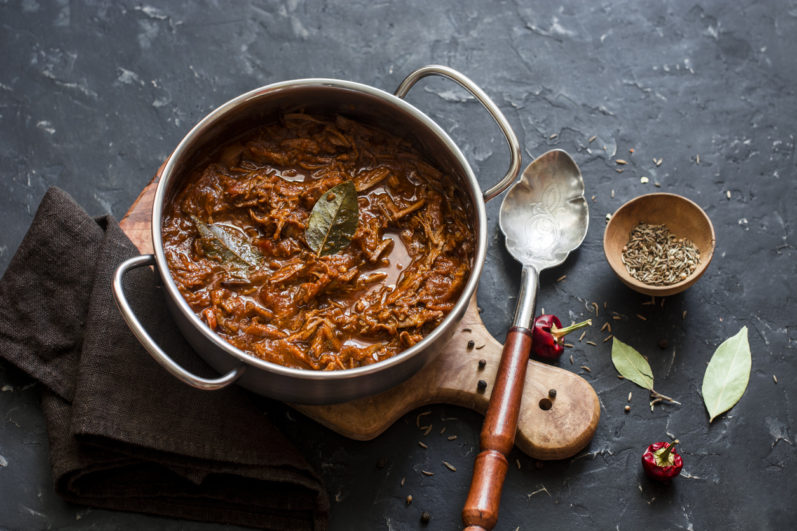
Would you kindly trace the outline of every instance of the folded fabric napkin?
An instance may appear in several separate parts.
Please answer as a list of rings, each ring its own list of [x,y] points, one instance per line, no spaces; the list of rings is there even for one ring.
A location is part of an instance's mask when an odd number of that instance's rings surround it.
[[[0,355],[42,383],[42,405],[48,428],[53,476],[57,493],[70,502],[97,507],[272,529],[325,529],[329,502],[318,476],[288,440],[274,428],[244,390],[235,387],[213,392],[196,390],[176,380],[152,360],[129,331],[116,308],[111,293],[111,277],[118,263],[139,253],[111,217],[92,219],[65,192],[51,187],[44,198],[28,232],[0,282]],[[126,293],[152,335],[187,369],[210,377],[213,373],[184,342],[168,314],[156,274],[146,267],[128,273]]]

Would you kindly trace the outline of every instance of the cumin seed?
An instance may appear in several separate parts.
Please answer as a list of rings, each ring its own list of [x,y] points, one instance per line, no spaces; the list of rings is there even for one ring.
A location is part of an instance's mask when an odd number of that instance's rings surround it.
[[[453,472],[456,472],[456,467],[453,465],[446,461],[442,461],[443,465],[447,468]]]

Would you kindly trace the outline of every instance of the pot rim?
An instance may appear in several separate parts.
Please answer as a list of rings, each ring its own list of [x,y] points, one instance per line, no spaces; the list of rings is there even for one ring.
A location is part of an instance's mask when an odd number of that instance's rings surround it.
[[[386,91],[361,83],[331,78],[305,78],[278,82],[253,89],[230,100],[210,112],[185,135],[170,156],[164,168],[154,196],[151,223],[153,248],[158,271],[169,296],[196,331],[232,357],[245,364],[272,373],[298,379],[326,381],[347,380],[353,378],[382,372],[419,354],[460,320],[476,290],[486,256],[487,240],[486,208],[481,188],[467,160],[459,148],[442,128],[424,113],[406,101]],[[321,87],[350,90],[379,98],[409,114],[430,130],[445,144],[465,172],[464,177],[468,182],[475,215],[473,221],[476,234],[476,248],[469,278],[455,306],[450,310],[441,323],[418,343],[390,358],[373,364],[355,368],[331,371],[291,368],[258,358],[232,345],[210,329],[193,311],[177,288],[166,262],[161,233],[163,208],[168,187],[176,172],[178,163],[198,139],[238,107],[275,92],[309,87]]]

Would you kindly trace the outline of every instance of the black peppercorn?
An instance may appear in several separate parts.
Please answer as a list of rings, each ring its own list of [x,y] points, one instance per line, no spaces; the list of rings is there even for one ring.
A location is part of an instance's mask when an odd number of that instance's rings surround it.
[[[478,363],[478,368],[481,370],[485,368],[486,364],[487,363],[485,359],[480,359]]]
[[[423,524],[427,524],[430,522],[431,518],[431,516],[429,512],[424,511],[421,516],[421,521]]]
[[[663,350],[668,348],[668,342],[667,340],[662,338],[658,342],[658,346]]]
[[[550,389],[548,392],[548,394],[549,398],[553,399],[556,397],[557,393],[556,389]]]
[[[471,339],[467,343],[467,348],[468,350],[472,350],[475,346],[475,341]]]
[[[477,386],[477,388],[479,392],[483,392],[486,390],[487,386],[487,382],[484,380],[479,380]]]

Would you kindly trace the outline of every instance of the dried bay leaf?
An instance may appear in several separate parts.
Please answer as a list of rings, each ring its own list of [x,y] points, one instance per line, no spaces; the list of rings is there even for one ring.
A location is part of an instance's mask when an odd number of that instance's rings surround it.
[[[346,181],[332,188],[320,197],[314,206],[309,218],[305,236],[307,244],[319,256],[323,256],[336,253],[349,245],[356,231],[359,218],[356,187],[352,181]]]
[[[702,386],[702,394],[711,422],[719,415],[731,409],[741,398],[747,387],[751,370],[751,353],[748,340],[748,331],[745,325],[738,333],[725,341],[716,349],[705,371]]]
[[[629,380],[641,387],[653,391],[653,374],[648,362],[638,351],[614,337],[612,344],[612,351],[611,353],[612,361],[616,369],[624,378]]]
[[[190,216],[199,233],[204,252],[208,257],[219,260],[223,263],[247,267],[253,267],[258,265],[261,259],[261,255],[256,248],[251,244],[247,235],[242,229],[234,225],[223,223],[206,224],[195,216]]]

